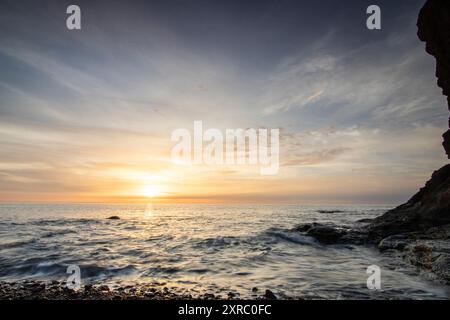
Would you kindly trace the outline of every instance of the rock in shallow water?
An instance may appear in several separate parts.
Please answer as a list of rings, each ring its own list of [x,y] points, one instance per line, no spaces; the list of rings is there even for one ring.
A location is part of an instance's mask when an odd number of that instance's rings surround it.
[[[103,291],[110,291],[110,288],[106,285],[101,285],[98,289],[98,290]]]
[[[275,294],[271,291],[267,289],[265,292],[264,297],[265,299],[270,300],[277,300],[277,298]]]
[[[328,225],[316,223],[312,223],[310,224],[303,224],[296,227],[294,231],[303,233],[308,236],[312,237],[322,244],[363,244],[367,242],[367,233],[362,229],[357,228],[353,229],[346,227],[341,227],[333,225]]]
[[[342,236],[346,234],[346,231],[344,230],[329,226],[321,225],[317,226],[313,226],[307,231],[307,235],[311,236],[318,240],[320,242],[325,244],[329,244],[336,243]]]
[[[107,219],[114,220],[120,220],[120,217],[118,216],[110,216],[112,217],[108,217]]]
[[[393,250],[402,250],[408,245],[408,241],[407,237],[404,236],[406,235],[393,235],[395,236],[390,236],[382,240],[378,245],[378,247],[380,251]]]
[[[319,210],[316,212],[326,214],[338,213],[342,213],[345,211],[339,210]]]
[[[424,272],[429,274],[432,278],[436,278],[442,282],[450,284],[450,224],[444,226],[434,227],[424,231],[419,231],[389,236],[379,242],[378,248],[382,251],[391,250],[399,251],[405,260],[419,268]]]

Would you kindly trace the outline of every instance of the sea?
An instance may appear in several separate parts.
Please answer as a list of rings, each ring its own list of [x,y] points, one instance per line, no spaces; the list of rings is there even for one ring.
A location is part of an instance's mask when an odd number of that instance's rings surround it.
[[[177,292],[198,294],[211,293],[226,298],[230,292],[240,299],[253,299],[268,289],[281,299],[449,299],[450,288],[422,273],[396,254],[379,252],[376,247],[349,245],[323,245],[311,238],[296,231],[295,227],[300,224],[313,222],[346,226],[358,224],[360,219],[372,219],[392,208],[388,206],[235,205],[125,204],[1,204],[0,209],[0,281],[12,282],[30,280],[52,281],[68,279],[68,266],[79,266],[82,284],[102,283],[112,287],[152,284],[164,286]],[[367,281],[372,274],[368,272],[369,266],[378,266],[380,271],[380,289],[368,288]],[[112,216],[119,216],[117,220],[107,219]]]

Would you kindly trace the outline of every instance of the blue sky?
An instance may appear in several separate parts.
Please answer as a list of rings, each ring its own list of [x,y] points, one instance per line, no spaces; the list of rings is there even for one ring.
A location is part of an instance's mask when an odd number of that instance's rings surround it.
[[[446,162],[440,143],[447,124],[445,101],[435,83],[434,59],[426,54],[416,35],[416,20],[423,1],[376,1],[382,11],[382,30],[371,31],[365,27],[366,9],[373,1],[77,1],[82,13],[82,31],[68,31],[65,25],[67,1],[2,1],[0,5],[0,200],[5,201],[83,201],[104,201],[133,198],[140,184],[160,185],[167,200],[244,201],[295,202],[398,203],[407,199],[438,168]],[[192,128],[193,120],[202,120],[206,126],[220,129],[258,127],[281,128],[281,170],[277,177],[261,178],[250,168],[176,168],[169,162],[171,132],[179,127]]]

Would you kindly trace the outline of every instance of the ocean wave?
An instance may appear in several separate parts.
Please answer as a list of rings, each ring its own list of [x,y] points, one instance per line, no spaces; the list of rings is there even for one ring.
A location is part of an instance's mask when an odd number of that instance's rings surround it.
[[[301,234],[292,230],[277,228],[270,228],[262,232],[246,237],[242,237],[222,236],[203,239],[195,241],[191,246],[195,249],[210,249],[212,248],[217,249],[232,248],[245,247],[249,250],[254,250],[258,251],[264,248],[264,250],[269,249],[274,245],[281,242],[288,242],[300,245],[319,246],[319,244],[312,238]]]
[[[8,249],[13,248],[25,246],[36,242],[36,239],[31,239],[29,240],[24,240],[11,242],[5,243],[0,244],[0,250]]]
[[[318,246],[318,244],[313,238],[302,235],[300,233],[289,230],[274,229],[270,229],[265,232],[266,236],[267,235],[282,241],[285,241],[301,245],[305,245]]]
[[[241,239],[236,237],[224,236],[225,237],[220,237],[208,238],[197,241],[193,244],[194,249],[195,248],[204,248],[219,247],[236,246],[240,244],[241,243]]]
[[[80,266],[81,276],[87,278],[101,278],[106,277],[125,276],[129,276],[134,274],[137,272],[137,268],[133,265],[129,265],[122,267],[106,267],[94,265],[83,265],[85,266]]]
[[[1,268],[3,269],[0,273],[0,277],[7,276],[38,277],[45,276],[45,277],[68,276],[67,271],[69,264],[52,261],[42,261],[38,263],[25,263],[7,268]],[[106,278],[120,276],[128,276],[137,272],[137,268],[133,265],[129,265],[122,267],[107,267],[95,265],[80,265],[81,278],[92,278],[96,279],[101,278]]]
[[[156,266],[158,267],[153,267],[148,269],[144,274],[147,275],[166,274],[172,274],[177,273],[181,271],[181,269],[176,267],[168,267]]]
[[[49,238],[61,235],[63,235],[77,233],[75,230],[60,230],[56,231],[51,231],[46,233],[41,236],[41,238]]]
[[[101,223],[102,221],[98,219],[93,219],[82,218],[78,219],[49,219],[37,220],[33,220],[27,223],[27,224],[31,225],[40,226],[64,226],[68,225],[89,224],[94,224]]]
[[[12,266],[8,268],[2,268],[2,271],[0,272],[0,276],[31,276],[29,277],[38,276],[53,276],[59,274],[65,273],[67,267],[57,263],[49,262],[42,262],[35,264],[28,264],[26,263]]]
[[[193,268],[195,269],[190,269],[186,270],[187,272],[192,273],[198,274],[202,274],[206,273],[210,271],[210,269],[204,268]]]

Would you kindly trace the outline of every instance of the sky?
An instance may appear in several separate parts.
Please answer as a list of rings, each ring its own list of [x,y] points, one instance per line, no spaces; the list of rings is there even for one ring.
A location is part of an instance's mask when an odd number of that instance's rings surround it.
[[[399,204],[414,194],[436,170],[447,162],[441,143],[448,119],[445,100],[436,84],[434,59],[425,53],[424,46],[417,38],[416,19],[424,0],[331,1],[273,0],[217,1],[213,0],[115,1],[18,1],[0,0],[0,202],[127,202],[204,203]],[[276,176],[260,176],[258,166],[218,166],[175,164],[171,161],[171,133],[178,128],[192,129],[195,120],[201,120],[205,128],[280,128],[280,169]],[[381,8],[382,30],[368,30],[366,8],[375,2]],[[71,3],[81,7],[81,30],[68,30],[66,9]]]

